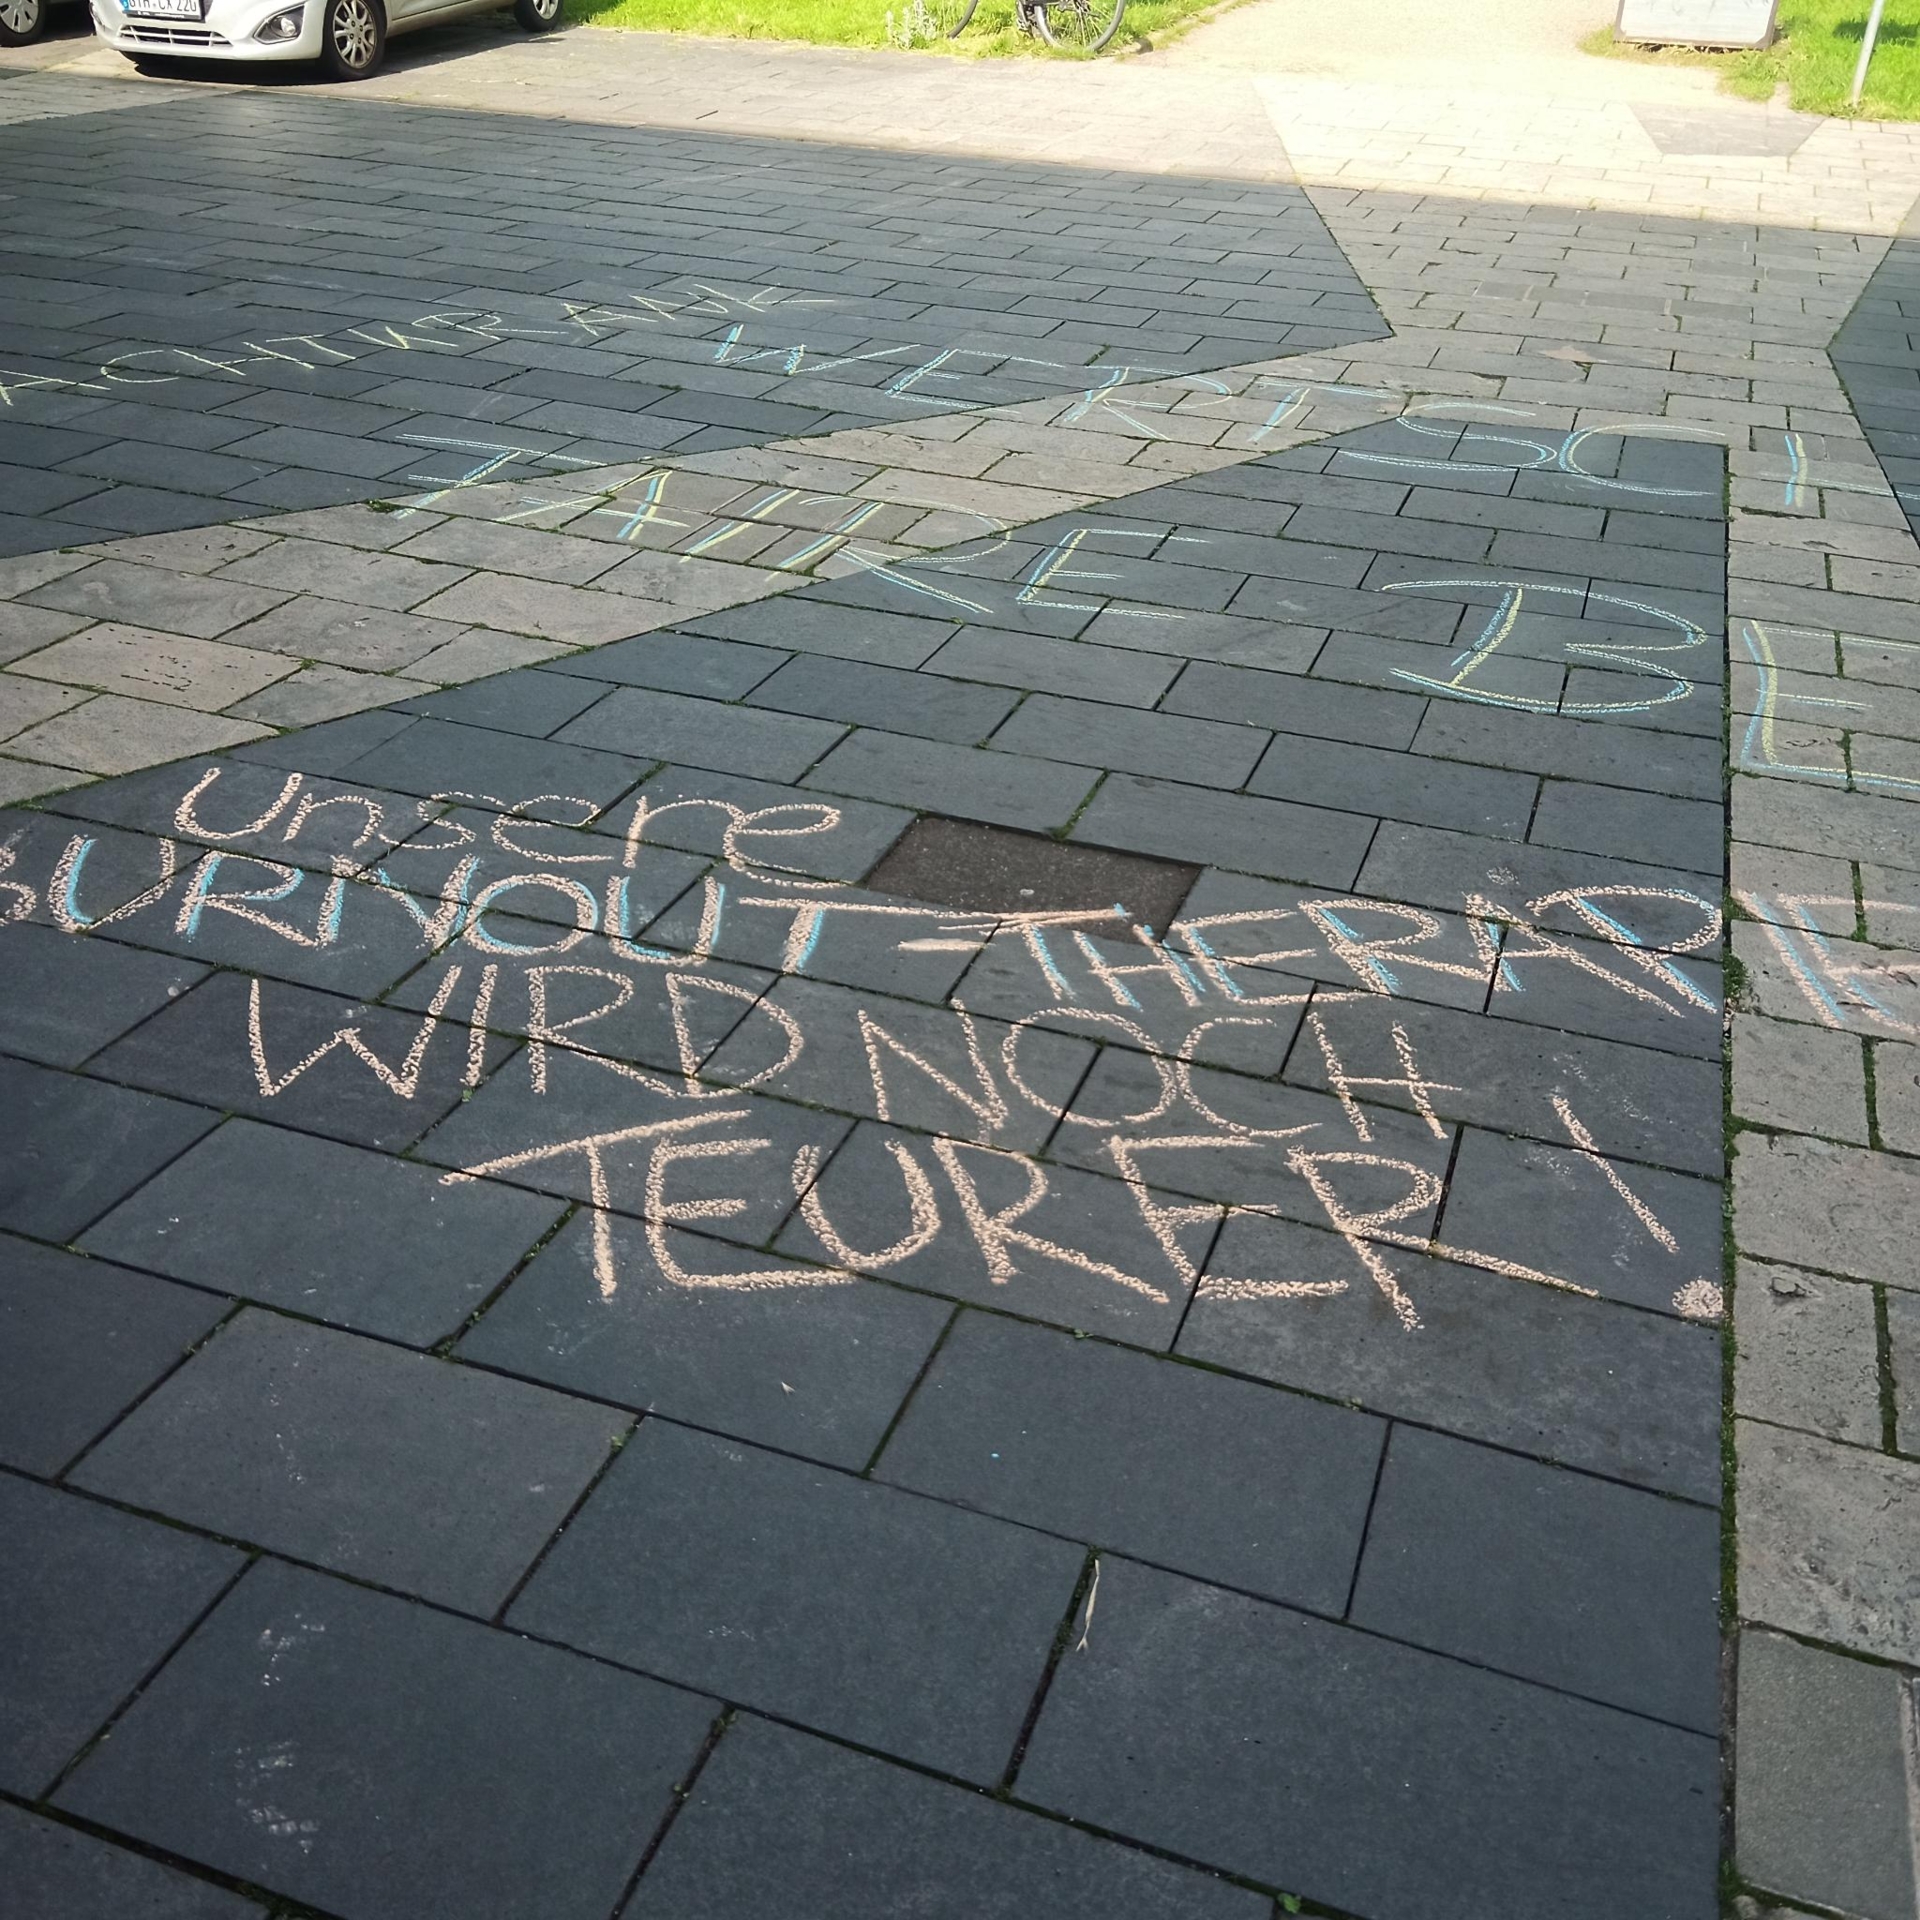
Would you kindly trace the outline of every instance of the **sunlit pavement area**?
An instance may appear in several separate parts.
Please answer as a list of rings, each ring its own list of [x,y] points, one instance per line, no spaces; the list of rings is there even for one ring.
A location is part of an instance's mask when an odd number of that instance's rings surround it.
[[[0,65],[0,800],[0,1881],[22,1914],[655,1920],[798,1916],[1679,1920],[1806,1911],[1913,1920],[1920,1572],[1919,554],[1913,532],[1915,139],[1690,95],[1514,99],[1145,60],[1018,68],[573,32],[535,43],[484,22],[406,43],[366,87],[145,80],[71,36]]]

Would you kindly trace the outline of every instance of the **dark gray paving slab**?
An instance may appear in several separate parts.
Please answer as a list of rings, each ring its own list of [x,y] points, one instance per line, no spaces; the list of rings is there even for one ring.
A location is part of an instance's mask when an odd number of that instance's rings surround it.
[[[1314,672],[1322,677],[1348,677],[1330,673],[1330,663],[1343,636],[1370,635],[1437,648],[1455,648],[1465,609],[1473,596],[1470,591],[1452,587],[1428,597],[1397,593],[1388,598],[1374,590],[1381,581],[1371,580],[1363,587],[1315,584],[1268,577],[1251,578],[1230,607],[1233,617],[1332,632],[1334,643],[1315,657]],[[1407,562],[1397,569],[1383,556],[1375,571],[1389,579],[1408,573],[1424,575],[1433,573],[1432,562]],[[1517,647],[1503,652],[1488,679],[1502,678],[1497,669],[1520,657]],[[1410,691],[1405,682],[1387,681],[1390,690]],[[1235,664],[1264,665],[1268,662],[1241,660]],[[1440,666],[1436,657],[1428,667]]]
[[[1498,838],[1519,839],[1525,835],[1533,810],[1537,783],[1529,776],[1489,767],[1474,767],[1345,742],[1326,742],[1279,734],[1248,781],[1248,791],[1302,803],[1456,828]]]
[[[1458,910],[1469,896],[1480,895],[1510,908],[1563,889],[1596,892],[1611,887],[1635,887],[1687,894],[1711,901],[1718,886],[1719,860],[1704,872],[1535,845],[1523,845],[1389,820],[1381,826],[1357,880],[1361,890],[1380,897]],[[1649,856],[1663,851],[1649,846]]]
[[[637,796],[595,823],[595,830],[617,835],[631,844],[684,849],[723,857],[752,875],[771,869],[848,882],[863,875],[907,827],[913,816],[903,809],[839,797],[800,795],[790,788],[702,770],[666,766],[648,779]]]
[[[461,1100],[469,1053],[468,1029],[299,987],[221,971],[101,1055],[95,1069],[106,1078],[368,1147],[401,1150]],[[496,1035],[485,1042],[483,1067],[498,1066],[512,1044]]]
[[[1264,726],[1282,734],[1348,741],[1381,748],[1402,749],[1412,745],[1428,703],[1413,694],[1348,686],[1306,677],[1303,673],[1268,673],[1198,659],[1187,666],[1164,703],[1166,710]]]
[[[77,820],[112,824],[256,859],[331,874],[335,856],[344,856],[357,869],[415,833],[434,808],[413,797],[368,783],[349,783],[306,775],[290,781],[285,770],[222,756],[163,766],[68,790],[54,798],[51,810]]]
[[[1044,758],[958,746],[861,727],[838,746],[807,776],[806,785],[812,789],[1046,833],[1067,823],[1095,783],[1093,771]]]
[[[1249,570],[1247,554],[1231,535],[1175,536],[1184,549],[1176,556],[1170,552],[1171,542],[1149,557],[1133,551],[1100,556],[1084,573],[1093,575],[1092,583],[1076,583],[1072,560],[1093,557],[1084,547],[1062,555],[1070,564],[1055,571],[1051,556],[1043,557],[1037,569],[1026,576],[1036,590],[1021,597],[1028,612],[1056,607],[1077,612],[1092,611],[1083,598],[1088,590],[1113,604],[1151,607],[1160,619],[1223,611],[1239,590]],[[1363,570],[1353,555],[1330,556],[1305,547],[1276,548],[1269,543],[1247,543],[1259,547],[1262,563],[1311,571],[1334,570],[1343,576]]]
[[[1247,780],[1269,739],[1264,729],[1165,713],[1155,713],[1038,693],[1026,701],[994,736],[994,745],[1005,750],[1172,780],[1207,788],[1238,788]]]
[[[1345,888],[1354,882],[1374,834],[1375,822],[1367,817],[1247,795],[1212,793],[1193,787],[1126,774],[1113,774],[1103,781],[1091,804],[1074,820],[1073,840],[1320,886]]]
[[[9,1545],[0,1562],[0,1606],[9,1625],[0,1654],[0,1785],[22,1797],[37,1798],[245,1564],[239,1551],[10,1475],[0,1475],[0,1529]]]
[[[114,533],[138,536],[212,526],[227,518],[231,510],[225,502],[210,496],[129,484],[111,484],[64,509],[64,517],[87,524],[94,540]],[[271,480],[245,482],[245,489],[272,485]]]
[[[561,795],[604,808],[637,784],[660,756],[593,749],[425,717],[341,769],[345,778],[358,778],[426,796],[455,795],[508,805],[540,795]]]
[[[450,1334],[560,1217],[559,1204],[491,1182],[444,1183],[435,1169],[238,1118],[230,1122],[86,1235],[86,1251],[422,1347]]]
[[[1381,1280],[1342,1239],[1330,1232],[1250,1213],[1235,1213],[1224,1226],[1179,1339],[1179,1351],[1198,1359],[1705,1503],[1720,1499],[1720,1337],[1718,1329],[1567,1294],[1489,1270],[1390,1247],[1372,1250],[1419,1320],[1409,1329]]]
[[[10,515],[50,515],[78,501],[84,516],[86,502],[101,498],[102,490],[97,480],[9,464],[0,469],[0,501]]]
[[[1615,950],[1607,964],[1631,977],[1636,969],[1657,974],[1662,955],[1710,955],[1720,938],[1719,878],[1644,867],[1590,856],[1567,856],[1548,849],[1412,827],[1384,821],[1361,882],[1363,892],[1375,893],[1374,881],[1397,875],[1405,883],[1376,897],[1418,903],[1435,910],[1459,912],[1471,902],[1475,918],[1491,917],[1503,927],[1502,954],[1518,969],[1539,944],[1528,931],[1545,936],[1549,945],[1568,937],[1609,943]]]
[[[192,963],[104,942],[78,939],[41,924],[13,923],[0,930],[0,967],[9,989],[0,1006],[0,1051],[50,1066],[71,1068],[178,997],[204,975],[205,969]]]
[[[27,1471],[51,1476],[211,1330],[231,1305],[226,1299],[8,1236],[0,1239],[0,1461]]]
[[[637,843],[630,850],[610,832],[587,831],[573,824],[586,809],[555,797],[506,812],[458,805],[425,826],[407,844],[382,857],[365,878],[372,886],[408,894],[420,906],[421,942],[456,936],[455,958],[482,961],[511,952],[513,944],[492,923],[507,916],[558,923],[577,939],[576,929],[624,939],[695,884],[710,863],[698,855]],[[548,935],[554,954],[567,951]],[[357,895],[350,908],[364,907]]]
[[[1373,1078],[1361,1097],[1401,1108],[1415,1104],[1407,1086],[1381,1083],[1403,1072],[1392,1028],[1404,1032],[1438,1115],[1552,1142],[1570,1142],[1569,1125],[1553,1102],[1562,1098],[1599,1153],[1715,1178],[1723,1172],[1720,1126],[1721,1078],[1717,1063],[1511,1022],[1486,1020],[1449,1008],[1395,1001],[1388,1019],[1377,997],[1317,1007],[1334,1052],[1349,1075]],[[1296,1048],[1288,1073],[1309,1084],[1327,1085],[1327,1065],[1319,1050]]]
[[[773,781],[796,781],[840,740],[847,729],[840,723],[651,689],[619,687],[609,693],[587,713],[559,730],[557,740],[655,762],[661,761]]]
[[[528,1043],[506,1071],[539,1092],[550,1079],[556,1047],[582,1057],[643,1064],[660,1070],[642,1079],[662,1086],[694,1067],[750,1014],[771,976],[763,971],[709,960],[689,967],[672,964],[677,957],[651,945],[595,938],[574,942],[545,923],[502,915],[485,920],[485,945],[470,931],[461,946],[423,968],[393,991],[387,1003],[429,1017],[438,1003],[456,1018],[482,1020],[489,1033],[528,1036]],[[448,1045],[466,1054],[468,1030],[454,1027]],[[491,992],[483,1009],[478,1002],[489,983],[489,967]]]
[[[1304,674],[1320,653],[1328,634],[1324,625],[1234,613],[1188,613],[1176,624],[1157,618],[1141,618],[1138,610],[1109,606],[1094,616],[1078,637],[1085,642],[1154,654],[1288,674]]]
[[[795,658],[763,682],[747,697],[752,705],[962,744],[983,742],[1017,705],[1018,694],[950,679],[930,670],[908,673],[886,667],[814,656]]]
[[[1054,640],[1041,636],[1017,636],[989,628],[964,627],[926,663],[931,671],[970,681],[1144,707],[1155,706],[1181,668],[1176,660],[1083,641]]]
[[[1412,503],[1399,515],[1377,514],[1350,509],[1304,505],[1289,518],[1285,530],[1285,541],[1322,541],[1335,546],[1360,547],[1443,560],[1473,563],[1486,558],[1493,536],[1489,530],[1466,521],[1428,518],[1418,513]],[[1597,533],[1600,525],[1595,515],[1592,529]],[[1441,490],[1428,489],[1429,498]],[[1261,570],[1250,562],[1251,571]]]
[[[1350,1619],[1393,1637],[1713,1736],[1719,1730],[1719,1517],[1715,1511],[1502,1454],[1442,1435],[1402,1426],[1394,1429],[1370,1519]]]
[[[233,760],[329,775],[412,724],[413,715],[394,709],[377,709],[318,724],[295,733],[274,736],[234,749]]]
[[[1036,593],[1029,582],[996,578],[973,569],[951,584],[936,574],[932,582],[892,567],[822,580],[809,589],[809,597],[822,603],[894,614],[922,615],[929,611],[949,612],[965,621],[1017,633],[1032,633],[1059,638],[1073,638],[1086,628],[1099,602],[1060,593]]]
[[[858,1471],[870,1459],[950,1316],[946,1303],[849,1278],[844,1272],[734,1247],[671,1228],[647,1229],[630,1220],[576,1217],[533,1261],[458,1345],[462,1358]]]
[[[1327,892],[1211,869],[1204,871],[1167,936],[1170,947],[1189,956],[1208,993],[1251,1003],[1250,1011],[1306,979],[1321,979],[1330,986],[1481,1010],[1495,966],[1463,913],[1439,913],[1357,895],[1330,898]]]
[[[879,1478],[1178,1570],[1332,1614],[1345,1610],[1385,1434],[1382,1423],[1359,1414],[1096,1342],[969,1312],[960,1318],[876,1466]],[[1222,1471],[1233,1458],[1286,1462],[1284,1472],[1241,1474]]]
[[[1718,799],[1687,800],[1659,794],[1626,791],[1575,781],[1549,779],[1542,789],[1539,808],[1528,834],[1533,843],[1631,859],[1648,860],[1703,874],[1716,871],[1722,859],[1726,827],[1723,806]]]
[[[255,858],[209,853],[189,867],[173,892],[147,901],[103,933],[110,940],[277,980],[359,997],[371,997],[406,976],[428,952],[434,902],[402,898],[396,890],[342,880],[331,883],[315,870]]]
[[[1652,511],[1640,511],[1624,506],[1612,508],[1607,515],[1604,537],[1608,543],[1634,547],[1648,547],[1715,556],[1724,552],[1724,533],[1709,519],[1665,514],[1653,502]],[[1536,530],[1565,532],[1571,529],[1542,527]]]
[[[527,667],[403,702],[401,711],[538,738],[550,736],[602,698],[605,690],[592,682]]]
[[[1714,1742],[1174,1576],[1110,1558],[1086,1649],[1062,1660],[1015,1787],[1038,1804],[1381,1920],[1532,1920],[1544,1910],[1576,1920],[1611,1920],[1623,1910],[1661,1920],[1707,1920],[1717,1912],[1718,1764]]]
[[[612,1409],[249,1307],[138,1407],[78,1468],[76,1482],[117,1500],[483,1616],[497,1609],[605,1460],[627,1420]]]
[[[0,811],[0,829],[14,858],[8,875],[29,888],[33,903],[18,917],[26,923],[68,930],[107,926],[118,911],[139,912],[134,903],[151,892],[158,898],[191,860],[176,860],[170,868],[157,841],[147,835],[106,826],[89,831],[75,820],[45,810],[16,808]]]
[[[1694,668],[1697,678],[1686,698],[1660,701],[1641,710],[1636,706],[1657,683],[1644,674],[1621,669],[1575,666],[1568,672],[1564,695],[1565,711],[1576,714],[1597,711],[1609,715],[1624,707],[1633,712],[1640,728],[1717,741],[1722,731],[1717,675],[1720,663],[1695,661]],[[1705,628],[1718,632],[1725,624],[1724,609],[1718,602],[1699,608],[1697,615]]]
[[[10,1804],[0,1803],[0,1877],[23,1913],[67,1920],[259,1920],[265,1909],[239,1895],[183,1871]]]
[[[1442,1239],[1500,1255],[1610,1297],[1657,1310],[1674,1311],[1681,1290],[1700,1280],[1717,1283],[1724,1244],[1721,1183],[1634,1165],[1613,1166],[1612,1177],[1593,1158],[1568,1148],[1467,1129],[1453,1168],[1442,1226]]]
[[[792,656],[772,648],[671,630],[634,636],[550,662],[546,670],[600,682],[657,688],[678,693],[724,700],[739,699],[768,678]]]
[[[413,455],[395,446],[317,430],[283,427],[271,428],[230,446],[236,458],[253,458],[276,466],[293,465],[365,480],[370,483],[386,475],[395,475],[410,464]]]
[[[8,1115],[9,1150],[0,1160],[0,1228],[55,1242],[65,1242],[136,1189],[218,1123],[215,1111],[0,1057],[0,1111]]]
[[[1277,539],[1213,529],[1179,528],[1155,554],[1154,563],[1206,568],[1216,573],[1248,575],[1349,586],[1356,584],[1367,570],[1371,555],[1361,549],[1378,543],[1366,537],[1370,530],[1363,521],[1357,526],[1347,518],[1348,537],[1342,546],[1318,543],[1309,522],[1296,513]]]
[[[1451,1148],[1451,1129],[1376,1107],[1357,1110],[1366,1129],[1364,1138],[1335,1099],[1250,1073],[1174,1064],[1138,1050],[1108,1047],[1095,1062],[1049,1152],[1062,1161],[1107,1172],[1126,1172],[1121,1155],[1130,1157],[1138,1176],[1197,1197],[1259,1208],[1314,1222],[1327,1221],[1329,1200],[1347,1215],[1381,1214],[1408,1232],[1431,1221]],[[1324,1156],[1296,1162],[1289,1153]]]
[[[665,1220],[697,1222],[702,1230],[749,1245],[761,1244],[776,1230],[796,1201],[793,1169],[831,1153],[851,1128],[851,1119],[779,1100],[709,1085],[687,1092],[665,1083],[663,1077],[580,1054],[555,1052],[549,1061],[544,1089],[512,1070],[498,1075],[419,1144],[417,1156],[431,1164],[468,1171],[485,1168],[490,1179]],[[581,1141],[594,1140],[591,1157]]]
[[[1617,943],[1583,940],[1556,934],[1544,942],[1524,933],[1510,932],[1486,1007],[1492,1017],[1605,1038],[1709,1060],[1720,1058],[1723,1047],[1723,980],[1716,943],[1705,956],[1636,957]]]
[[[1087,1039],[1048,1031],[1029,1031],[1016,1038],[1008,1023],[874,993],[786,976],[774,984],[753,1019],[735,1031],[705,1064],[704,1077],[724,1085],[761,1085],[785,1098],[853,1116],[938,1132],[1018,1151],[1038,1151],[1079,1085],[1093,1050]]]
[[[974,945],[986,938],[994,921],[889,893],[835,885],[738,877],[691,891],[645,929],[648,942],[679,954],[703,949],[724,959],[933,1002],[944,1001],[971,963]]]
[[[1617,595],[1652,594],[1659,607],[1675,612],[1692,611],[1699,599],[1724,593],[1726,568],[1719,554],[1676,551],[1625,541],[1597,542],[1503,528],[1495,537],[1489,553],[1489,563],[1523,572],[1537,568],[1592,580],[1595,589]],[[1605,617],[1622,618],[1621,608],[1609,606]]]
[[[1696,799],[1717,800],[1722,779],[1720,746],[1716,739],[1675,734],[1653,728],[1530,714],[1437,699],[1429,706],[1412,743],[1422,753],[1487,766],[1502,767]]]
[[[1226,965],[1172,945],[1142,926],[1111,934],[1097,929],[1125,928],[1127,915],[1110,913],[1076,927],[1010,926],[996,934],[971,963],[954,998],[970,1010],[1037,1027],[1095,1036],[1111,1046],[1139,1048],[1177,1058],[1184,1047],[1214,1063],[1261,1075],[1275,1075],[1284,1067],[1312,982],[1276,974],[1246,975],[1244,988]]]
[[[536,1573],[509,1615],[512,1624],[981,1784],[997,1781],[1006,1766],[1082,1564],[1080,1549],[1003,1523],[775,1455],[647,1420]]]
[[[1121,1188],[1115,1181],[966,1142],[926,1140],[867,1122],[833,1156],[805,1203],[776,1242],[783,1251],[901,1281],[914,1287],[1146,1346],[1166,1348],[1177,1332],[1189,1292],[1217,1222],[1218,1208],[1181,1202],[1155,1190]]]
[[[1060,1920],[1266,1920],[1265,1897],[1058,1823],[751,1716],[743,1716],[726,1734],[625,1911],[622,1920],[735,1920],[738,1915],[781,1912],[832,1914],[839,1920],[1026,1920],[1038,1913]]]
[[[822,600],[783,595],[779,599],[701,616],[686,625],[701,633],[763,647],[910,668],[924,664],[958,629],[955,620],[926,616],[938,612],[929,602],[918,614],[832,604]]]
[[[1438,632],[1412,637],[1375,633],[1371,627],[1385,621],[1366,604],[1316,609],[1325,618],[1345,623],[1343,629],[1334,631],[1314,658],[1313,673],[1317,679],[1363,688],[1433,694],[1442,698],[1459,661],[1462,639],[1443,623]],[[1567,688],[1568,673],[1556,647],[1546,659],[1517,645],[1501,651],[1476,673],[1485,696],[1553,713]],[[1613,698],[1627,700],[1644,697],[1644,687],[1637,685]]]
[[[375,993],[410,970],[424,954],[432,904],[401,898],[395,890],[356,883],[331,872],[337,858],[355,867],[377,860],[394,839],[421,831],[418,803],[382,793],[355,791],[286,772],[232,762],[203,768],[168,769],[77,790],[74,817],[15,814],[17,863],[40,883],[34,923],[88,931],[95,939],[355,993]],[[247,789],[244,782],[226,791],[219,811],[199,802],[222,791],[235,772],[269,782],[264,801],[256,792],[230,815],[224,803]],[[145,832],[83,823],[79,811],[120,814],[147,823]],[[258,850],[196,849],[229,828]],[[200,798],[186,798],[205,779]]]
[[[278,462],[237,458],[176,448],[162,448],[138,441],[121,441],[104,446],[66,462],[66,471],[143,484],[172,484],[182,490],[214,496],[270,474]],[[279,583],[270,578],[256,583],[271,586]]]
[[[61,1792],[60,1805],[187,1858],[336,1913],[402,1920],[450,1903],[464,1914],[506,1920],[535,1911],[563,1920],[598,1920],[612,1909],[708,1730],[714,1703],[508,1634],[271,1561],[250,1572]]]

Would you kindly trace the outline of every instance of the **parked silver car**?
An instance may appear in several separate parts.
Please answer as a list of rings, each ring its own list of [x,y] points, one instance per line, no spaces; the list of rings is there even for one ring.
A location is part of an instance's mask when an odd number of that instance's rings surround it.
[[[529,32],[547,32],[560,24],[565,0],[293,0],[102,0],[89,0],[97,35],[131,59],[318,63],[331,79],[348,80],[367,77],[380,66],[388,36],[510,5],[519,24]],[[51,0],[0,0],[0,44],[23,44],[38,38],[45,28]]]

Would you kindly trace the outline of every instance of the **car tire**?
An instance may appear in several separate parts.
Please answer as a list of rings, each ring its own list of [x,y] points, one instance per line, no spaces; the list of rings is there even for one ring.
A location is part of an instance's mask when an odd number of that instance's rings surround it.
[[[340,82],[367,78],[378,70],[385,55],[386,21],[381,0],[323,0],[321,66],[329,78]]]
[[[561,24],[564,11],[564,0],[515,0],[513,11],[517,23],[526,31],[537,34],[551,32]]]
[[[21,46],[37,40],[44,32],[47,24],[48,0],[0,0],[0,45]]]

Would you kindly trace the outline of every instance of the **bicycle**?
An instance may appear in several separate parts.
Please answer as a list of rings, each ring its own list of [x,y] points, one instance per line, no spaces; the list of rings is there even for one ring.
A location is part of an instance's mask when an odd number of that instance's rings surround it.
[[[1093,54],[1107,46],[1119,30],[1127,0],[1015,0],[1015,23],[1022,32],[1037,32],[1046,45],[1056,50]],[[970,23],[979,0],[932,0],[927,9],[938,31],[945,37],[955,37]]]

